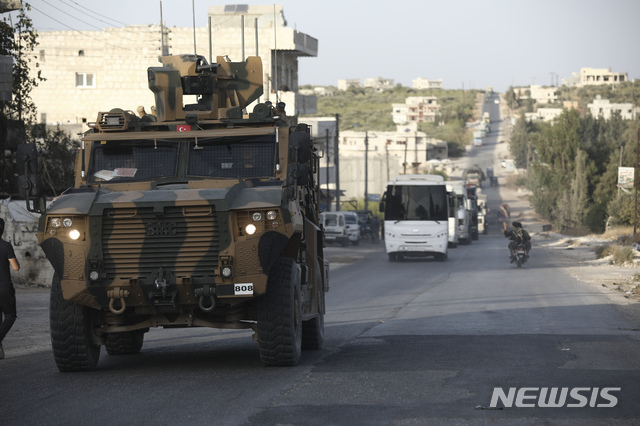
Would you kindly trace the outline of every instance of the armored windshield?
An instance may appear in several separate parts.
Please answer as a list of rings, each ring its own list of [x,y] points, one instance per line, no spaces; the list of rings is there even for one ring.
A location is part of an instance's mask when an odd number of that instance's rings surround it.
[[[167,177],[171,177],[176,175],[178,153],[178,145],[174,142],[145,140],[127,141],[106,141],[94,144],[89,175],[89,181],[127,181],[150,180]]]
[[[247,178],[266,177],[275,177],[275,151],[276,147],[275,135],[264,135],[262,136],[251,136],[201,139],[190,143],[187,176],[226,178],[243,177]]]
[[[448,221],[448,204],[446,188],[444,185],[389,185],[387,191],[387,199],[385,213],[385,220],[439,220]]]

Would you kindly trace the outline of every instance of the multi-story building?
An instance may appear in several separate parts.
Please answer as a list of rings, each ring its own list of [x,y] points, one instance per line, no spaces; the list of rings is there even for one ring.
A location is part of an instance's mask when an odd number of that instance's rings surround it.
[[[536,103],[552,103],[558,101],[557,88],[553,87],[543,87],[539,85],[530,85],[530,97],[536,101]]]
[[[442,89],[442,85],[443,81],[442,79],[435,80],[431,80],[422,78],[418,78],[411,81],[414,89]]]
[[[437,102],[437,97],[433,96],[429,96],[427,97],[408,97],[404,104],[392,104],[392,118],[394,123],[402,125],[402,124],[414,122],[435,122],[440,110],[440,106]]]
[[[640,108],[632,106],[634,105],[630,103],[611,104],[609,99],[602,99],[599,94],[593,102],[587,105],[593,117],[602,117],[606,120],[610,119],[614,113],[619,113],[622,119],[629,120],[634,120],[639,114]]]
[[[63,124],[82,125],[95,120],[98,112],[116,107],[135,112],[139,106],[145,106],[148,113],[154,101],[153,94],[148,88],[147,68],[159,65],[158,55],[196,53],[214,61],[209,55],[223,56],[234,62],[243,61],[247,56],[260,55],[263,63],[264,94],[259,101],[286,102],[288,116],[313,113],[317,107],[314,96],[304,97],[298,93],[298,58],[317,56],[318,40],[287,26],[281,5],[271,6],[228,5],[210,7],[208,13],[212,28],[166,28],[159,25],[140,25],[121,28],[107,28],[101,31],[63,31],[39,32],[38,39],[40,44],[37,53],[41,71],[46,80],[33,90],[32,97],[40,113],[39,121],[50,124]],[[243,30],[245,40],[257,40],[243,50]]]
[[[581,68],[580,75],[580,81],[578,86],[595,85],[620,83],[628,81],[628,75],[624,72],[612,72],[610,68],[608,69]]]
[[[514,92],[518,100],[532,99],[537,103],[552,103],[558,100],[557,89],[556,87],[545,87],[538,85],[531,85],[527,87],[518,87],[514,88]]]

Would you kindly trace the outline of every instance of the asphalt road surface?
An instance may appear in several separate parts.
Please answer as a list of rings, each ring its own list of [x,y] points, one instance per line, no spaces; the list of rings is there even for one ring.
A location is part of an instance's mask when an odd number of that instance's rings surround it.
[[[0,361],[0,424],[5,425],[203,425],[412,425],[435,424],[638,424],[640,420],[640,333],[601,292],[580,282],[565,273],[551,252],[534,244],[530,261],[521,270],[508,262],[505,240],[495,224],[473,244],[450,250],[448,260],[441,263],[430,258],[389,262],[382,243],[348,247],[328,246],[327,255],[333,260],[325,321],[326,342],[322,350],[304,351],[301,363],[293,368],[262,368],[250,331],[225,331],[208,329],[150,330],[140,355],[109,356],[103,348],[97,371],[86,373],[60,373],[56,368],[48,339],[48,289],[18,289],[18,320],[5,341],[6,359]],[[469,153],[473,161],[495,161],[494,146],[487,144],[479,154]],[[487,189],[490,206],[502,201],[501,189]],[[505,397],[491,402],[502,391]]]

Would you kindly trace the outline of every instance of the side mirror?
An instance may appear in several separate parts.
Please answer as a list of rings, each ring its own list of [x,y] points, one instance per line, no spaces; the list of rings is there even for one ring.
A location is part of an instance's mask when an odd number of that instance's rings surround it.
[[[18,179],[19,191],[19,195],[23,198],[27,199],[34,198],[38,198],[40,191],[40,180],[38,176],[34,174],[30,174],[28,175],[20,175]]]
[[[311,140],[310,135],[306,132],[296,131],[291,133],[289,141],[289,162],[307,163],[309,161],[311,150]]]
[[[17,154],[18,170],[20,175],[38,174],[38,157],[36,145],[32,143],[28,143],[26,144],[19,144],[17,148]]]
[[[379,210],[380,212],[384,212],[385,211],[386,201],[386,192],[384,192],[382,196],[381,200],[379,204]]]
[[[309,167],[305,164],[294,163],[288,165],[287,170],[287,185],[292,186],[296,185],[299,186],[304,186],[308,185],[309,181]]]

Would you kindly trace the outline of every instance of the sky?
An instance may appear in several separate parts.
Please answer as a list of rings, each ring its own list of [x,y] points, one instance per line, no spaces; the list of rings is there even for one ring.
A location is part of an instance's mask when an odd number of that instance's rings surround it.
[[[615,72],[627,72],[630,80],[640,78],[640,55],[637,50],[640,39],[640,0],[482,0],[366,0],[281,0],[287,25],[318,40],[318,56],[299,58],[299,85],[336,85],[339,79],[361,79],[381,77],[409,87],[415,78],[442,79],[445,89],[484,89],[488,86],[499,92],[505,92],[509,86],[552,85],[584,68],[609,68]],[[97,30],[108,27],[160,23],[160,0],[21,0],[33,6],[29,14],[37,31],[66,30]],[[162,0],[163,19],[168,27],[192,27],[195,8],[195,27],[206,27],[208,6],[230,4],[275,4],[261,1]]]

